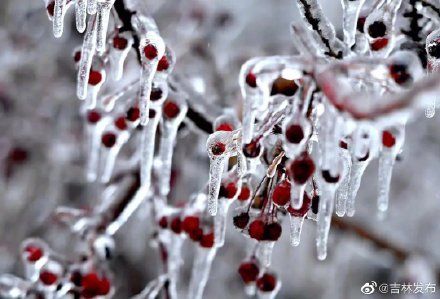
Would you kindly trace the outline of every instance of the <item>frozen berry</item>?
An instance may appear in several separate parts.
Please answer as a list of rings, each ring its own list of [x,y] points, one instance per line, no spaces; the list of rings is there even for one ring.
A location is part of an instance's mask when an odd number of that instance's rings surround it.
[[[119,36],[115,36],[113,39],[113,44],[114,48],[121,50],[123,50],[127,47],[128,43],[128,40],[126,38]]]
[[[207,234],[204,234],[200,240],[200,243],[201,247],[208,248],[212,248],[214,245],[214,234],[215,233],[211,232]]]
[[[102,74],[98,71],[91,70],[89,74],[89,78],[88,83],[93,86],[95,86],[99,84],[101,82],[102,78]]]
[[[211,149],[212,154],[216,155],[220,155],[225,152],[226,148],[225,144],[221,143],[222,142],[218,142],[212,146]]]
[[[139,119],[140,115],[140,111],[138,107],[133,107],[129,108],[126,114],[126,119],[132,122],[133,122]]]
[[[245,80],[247,85],[253,88],[257,87],[256,77],[253,73],[249,72],[247,75]]]
[[[234,129],[232,125],[228,123],[223,123],[219,124],[215,130],[216,131],[233,131]]]
[[[358,31],[363,33],[364,31],[364,26],[366,19],[366,17],[359,17],[357,21],[357,25],[356,27]]]
[[[150,44],[149,44],[144,47],[144,54],[147,59],[151,60],[157,57],[158,53],[157,49],[154,45]]]
[[[199,217],[195,216],[186,216],[182,222],[182,230],[187,233],[189,234],[192,231],[198,228],[200,223]]]
[[[173,232],[177,234],[180,234],[182,230],[182,227],[180,217],[175,217],[171,222],[170,227]]]
[[[375,38],[381,37],[385,36],[386,32],[387,29],[385,24],[381,21],[376,21],[369,25],[368,29],[368,33],[370,37]]]
[[[277,241],[281,235],[282,231],[282,228],[280,224],[276,222],[272,222],[274,223],[266,224],[265,226],[263,239],[265,240],[272,241]]]
[[[296,217],[304,217],[307,213],[311,207],[312,203],[312,202],[309,196],[305,193],[304,192],[303,203],[300,209],[295,209],[290,206],[289,206],[287,210],[290,215]]]
[[[267,273],[266,273],[256,280],[256,285],[257,287],[260,291],[265,292],[270,292],[274,290],[277,282],[275,276],[271,274]]]
[[[245,284],[256,281],[259,273],[259,267],[253,262],[245,262],[239,265],[238,272],[242,279]]]
[[[394,136],[388,131],[383,131],[382,136],[382,143],[385,147],[390,148],[394,146],[396,141]]]
[[[439,59],[440,57],[440,43],[438,42],[431,44],[427,46],[427,51],[430,56]]]
[[[286,180],[284,180],[278,184],[275,188],[273,192],[272,197],[273,203],[279,206],[284,206],[290,201],[291,183]]]
[[[163,111],[165,116],[170,119],[177,117],[180,112],[180,109],[178,105],[174,102],[167,100],[164,104]]]
[[[301,142],[302,141],[304,137],[304,133],[302,128],[301,126],[297,124],[295,124],[288,126],[286,129],[285,135],[287,140],[291,143],[297,144]]]
[[[24,249],[27,254],[26,259],[30,262],[35,262],[41,259],[43,255],[43,251],[40,247],[36,246],[29,245]]]
[[[297,183],[302,185],[306,183],[308,179],[312,176],[315,170],[315,165],[313,161],[310,156],[306,153],[305,153],[295,159],[289,166],[288,169],[288,173],[291,178],[292,179]]]
[[[49,15],[52,17],[54,16],[54,13],[55,1],[51,1],[47,6],[46,8]]]
[[[87,115],[87,119],[89,123],[94,124],[98,122],[101,118],[101,114],[98,111],[94,110],[90,110],[92,111],[88,111]]]
[[[372,42],[370,46],[373,51],[378,51],[384,48],[388,45],[388,38],[379,38]]]
[[[153,109],[149,109],[149,118],[154,118],[156,115],[156,111]]]
[[[229,199],[232,199],[236,194],[238,190],[236,185],[234,182],[230,182],[226,184],[222,184],[220,187],[219,196],[222,197]]]
[[[198,242],[202,239],[203,235],[203,231],[202,229],[198,227],[190,232],[189,235],[190,239],[196,242]]]
[[[161,99],[163,93],[161,89],[159,88],[155,88],[153,87],[150,94],[150,98],[152,101],[156,101],[160,99]]]
[[[159,60],[157,68],[157,71],[163,71],[168,69],[169,67],[169,62],[165,54],[160,60]]]
[[[100,277],[95,273],[92,272],[87,274],[83,276],[81,284],[82,288],[82,296],[86,298],[91,298],[99,296],[103,296],[107,295],[110,291],[110,284],[109,280],[105,277]]]
[[[120,130],[126,130],[127,128],[127,124],[124,117],[120,117],[115,120],[114,125]]]
[[[74,57],[74,62],[79,62],[81,59],[81,51],[76,51],[74,54],[73,59]]]
[[[410,80],[411,78],[410,74],[408,72],[407,66],[402,64],[392,64],[389,68],[390,74],[394,81],[399,85],[404,84]]]
[[[263,240],[265,232],[265,225],[263,221],[258,219],[251,222],[251,224],[249,226],[249,234],[251,238],[258,240]]]
[[[158,224],[162,229],[166,229],[168,226],[168,220],[166,216],[162,216],[159,220]]]
[[[251,194],[250,188],[246,185],[242,185],[240,193],[238,197],[238,200],[241,201],[245,201],[249,199]]]
[[[322,174],[323,179],[328,183],[337,183],[339,181],[340,177],[339,175],[333,176],[330,172],[329,170],[322,170],[321,174]]]
[[[243,149],[243,154],[248,158],[255,158],[259,156],[261,151],[261,146],[259,141],[255,140],[249,143],[244,145],[242,151]]]
[[[40,281],[45,285],[50,286],[48,285],[52,285],[56,283],[58,279],[58,276],[55,274],[49,271],[42,271],[39,276]]]
[[[102,143],[105,147],[109,148],[113,147],[116,143],[116,136],[115,134],[111,132],[106,132],[108,133],[104,133],[101,138]]]
[[[244,229],[247,225],[249,222],[250,218],[248,213],[243,212],[243,213],[240,214],[233,217],[233,220],[234,226],[240,229]]]

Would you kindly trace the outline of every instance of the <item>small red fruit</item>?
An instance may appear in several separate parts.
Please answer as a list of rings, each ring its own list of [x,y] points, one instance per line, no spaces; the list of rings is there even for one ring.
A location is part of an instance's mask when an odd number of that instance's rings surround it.
[[[121,50],[123,50],[127,47],[128,43],[128,40],[126,38],[119,36],[115,36],[113,39],[113,44],[114,48]]]
[[[245,284],[256,281],[259,273],[259,267],[253,262],[243,262],[245,263],[241,263],[238,269],[238,272],[242,279]]]
[[[96,110],[92,110],[87,113],[87,119],[89,123],[94,124],[98,122],[101,118],[101,114],[97,111]]]
[[[219,124],[215,130],[216,131],[233,131],[234,129],[232,125],[228,123],[223,123]]]
[[[114,146],[116,142],[116,136],[115,134],[111,132],[108,132],[103,134],[101,139],[102,143],[105,147],[110,148]]]
[[[304,137],[304,133],[302,128],[301,126],[297,124],[294,124],[287,127],[286,130],[285,134],[286,138],[290,143],[299,144]]]
[[[140,111],[138,107],[133,107],[129,108],[126,114],[126,119],[132,122],[133,122],[139,119],[140,115]]]
[[[238,197],[238,200],[241,201],[245,201],[249,199],[251,194],[250,188],[246,185],[242,185],[241,191]]]
[[[246,77],[245,80],[248,86],[249,86],[253,88],[257,87],[256,76],[251,72],[249,72]]]
[[[211,148],[211,150],[212,154],[216,155],[220,155],[225,152],[226,148],[225,144],[224,144],[220,142],[216,142]]]
[[[382,49],[388,45],[388,38],[378,38],[372,42],[370,46],[373,51],[378,51]]]
[[[282,228],[280,224],[276,222],[272,222],[274,223],[267,224],[265,225],[264,234],[264,238],[262,239],[269,241],[277,241],[281,235],[282,231]]]
[[[149,44],[144,47],[144,54],[147,59],[151,60],[157,57],[158,53],[157,49],[154,45],[150,44]]]
[[[175,103],[169,100],[164,103],[163,111],[165,116],[170,119],[177,117],[180,112],[180,110],[179,106]]]
[[[177,234],[180,234],[182,230],[182,227],[180,217],[176,216],[171,222],[171,223],[170,227],[173,232]]]
[[[273,192],[272,197],[273,203],[277,205],[278,206],[284,206],[290,201],[291,183],[286,180],[284,180],[278,184],[275,188]]]
[[[79,62],[81,59],[81,51],[76,51],[74,54],[73,59],[74,57],[74,62]]]
[[[43,284],[48,286],[56,283],[58,279],[58,276],[55,274],[49,271],[42,271],[39,276],[40,280]]]
[[[258,240],[263,240],[265,232],[265,225],[263,221],[258,219],[251,222],[251,224],[249,226],[249,234],[251,238]]]
[[[159,88],[152,88],[152,90],[150,94],[150,98],[152,101],[156,101],[160,99],[162,96],[162,90]]]
[[[234,182],[230,182],[225,185],[226,184],[222,184],[220,187],[219,196],[222,197],[229,199],[231,199],[236,195],[238,190],[236,185]]]
[[[114,125],[120,130],[126,130],[127,128],[127,124],[125,120],[125,117],[120,117],[115,120]]]
[[[391,132],[387,131],[383,131],[382,136],[382,143],[385,147],[390,148],[394,146],[396,142],[395,138]]]
[[[233,220],[234,226],[240,229],[244,229],[247,225],[249,222],[250,218],[248,213],[243,212],[243,213],[240,214],[233,217]]]
[[[255,158],[259,156],[261,151],[261,146],[259,141],[258,140],[254,140],[249,143],[244,145],[242,151],[243,149],[243,154],[248,158]]]
[[[162,216],[159,220],[158,224],[162,229],[166,229],[168,225],[168,220],[166,216]]]
[[[311,207],[312,203],[312,202],[309,196],[305,193],[304,192],[303,203],[300,209],[293,209],[290,205],[287,209],[287,210],[290,214],[291,215],[295,217],[304,217],[307,213]]]
[[[99,84],[101,82],[102,78],[102,74],[98,71],[91,70],[89,74],[89,78],[88,83],[93,86],[95,86]]]
[[[82,295],[86,298],[92,298],[98,296],[103,296],[107,295],[110,291],[110,283],[108,279],[104,276],[103,277],[99,277],[96,273],[92,272],[87,274],[83,276],[81,283],[82,288]]]
[[[197,228],[193,230],[189,233],[189,235],[190,239],[196,242],[198,242],[202,239],[203,235],[203,230],[201,228]]]
[[[46,8],[49,15],[52,17],[54,16],[54,11],[55,1],[51,1],[47,6]]]
[[[315,165],[313,161],[310,156],[306,153],[305,153],[298,157],[289,165],[288,170],[289,177],[295,181],[296,183],[301,185],[306,183],[308,179],[312,176],[315,170]]]
[[[212,248],[214,245],[214,233],[212,232],[204,235],[203,235],[200,241],[200,243],[201,247],[208,248]]]
[[[274,290],[276,286],[277,280],[276,282],[276,278],[274,275],[267,273],[266,273],[256,280],[256,285],[257,287],[260,291],[265,292],[270,292]]]
[[[169,62],[165,54],[160,60],[159,60],[157,68],[157,71],[163,71],[168,69],[169,67]]]
[[[27,254],[27,255],[26,259],[30,262],[35,262],[41,259],[43,255],[43,251],[40,247],[36,246],[30,245],[24,249]]]
[[[198,228],[199,228],[200,222],[200,221],[199,217],[195,216],[186,216],[182,222],[182,230],[187,233],[189,234],[194,230]]]

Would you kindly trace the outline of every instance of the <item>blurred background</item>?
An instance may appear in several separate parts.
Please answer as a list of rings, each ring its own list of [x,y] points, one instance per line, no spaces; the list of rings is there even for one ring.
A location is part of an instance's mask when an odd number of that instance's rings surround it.
[[[54,39],[43,1],[2,0],[0,4],[0,223],[0,273],[21,274],[23,270],[18,257],[20,242],[31,235],[41,237],[55,249],[68,255],[74,239],[66,229],[56,225],[50,215],[56,206],[88,207],[93,205],[102,187],[87,184],[84,173],[85,152],[83,121],[79,113],[81,103],[75,96],[76,73],[72,58],[73,50],[83,42],[74,28],[73,8],[69,10],[62,39]],[[416,282],[437,283],[440,271],[440,187],[440,129],[440,118],[427,119],[422,115],[407,126],[404,150],[393,172],[388,218],[381,220],[376,216],[377,160],[368,167],[358,194],[356,213],[353,218],[339,219],[331,226],[329,252],[326,262],[318,262],[315,256],[315,222],[305,222],[300,247],[292,248],[288,239],[288,221],[284,222],[282,239],[275,245],[272,268],[280,275],[282,286],[277,298],[363,298],[359,288],[367,282],[390,283]],[[241,64],[252,56],[296,53],[291,40],[290,23],[299,17],[295,3],[290,0],[158,1],[126,0],[128,6],[153,15],[166,42],[177,54],[175,73],[202,82],[200,91],[205,101],[202,105],[213,118],[220,107],[232,107],[239,112],[241,103],[237,79]],[[152,230],[143,207],[118,233],[116,256],[111,264],[118,290],[114,298],[126,298],[140,291],[147,282],[156,277],[160,268],[157,249],[150,247]],[[177,201],[184,201],[206,183],[209,164],[205,149],[207,135],[188,129],[180,133],[173,161],[177,184],[172,197]],[[246,256],[246,240],[229,225],[225,245],[216,256],[203,298],[246,298],[237,270],[239,264]],[[324,10],[337,29],[341,27],[340,4],[337,0],[321,0]],[[186,244],[181,290],[185,289],[189,280],[194,249],[191,244]],[[137,62],[133,52],[126,66],[128,78],[138,76],[138,67],[129,68]],[[388,295],[393,298],[421,298],[421,294]],[[134,140],[121,155],[128,154],[136,144]],[[372,294],[366,298],[387,298],[386,294]],[[107,90],[118,87],[108,83]]]

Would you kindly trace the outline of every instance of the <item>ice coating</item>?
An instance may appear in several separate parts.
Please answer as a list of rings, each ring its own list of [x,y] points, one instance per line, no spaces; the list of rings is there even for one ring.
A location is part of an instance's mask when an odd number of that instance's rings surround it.
[[[198,247],[197,250],[196,255],[191,274],[191,279],[189,285],[188,294],[187,298],[199,299],[203,298],[203,292],[206,285],[213,260],[216,254],[217,248],[208,248]]]
[[[91,15],[95,15],[97,12],[98,0],[88,0],[87,11],[88,14]]]
[[[114,45],[110,50],[109,55],[112,77],[117,81],[122,78],[123,72],[124,63],[131,48],[133,44],[133,39],[131,35],[126,32],[117,34],[114,38],[125,39],[127,42],[124,49],[119,49]]]
[[[100,0],[97,4],[97,10],[96,17],[97,21],[96,46],[97,51],[101,53],[104,52],[106,44],[106,37],[110,15],[110,11],[115,1],[116,0]]]
[[[355,38],[357,23],[359,16],[360,11],[366,0],[340,0],[343,8],[343,24],[344,40],[345,44],[349,47],[353,46],[355,42]]]
[[[298,246],[300,243],[300,239],[302,228],[303,222],[304,224],[304,218],[306,217],[299,217],[290,215],[290,241],[292,246]]]
[[[96,45],[96,26],[95,17],[90,17],[85,35],[81,51],[81,56],[78,68],[77,87],[77,95],[79,99],[84,100],[87,98],[88,83],[89,79],[89,75],[92,64],[93,56],[95,55]]]
[[[86,127],[88,142],[88,146],[89,154],[87,162],[86,171],[86,177],[88,181],[92,182],[96,180],[98,176],[99,168],[99,162],[101,143],[101,137],[103,133],[105,128],[109,125],[112,120],[110,117],[104,117],[95,124],[91,125],[90,124]]]
[[[231,156],[235,156],[239,155],[241,140],[241,131],[234,131],[230,132],[226,131],[217,131],[209,136],[207,143],[207,148],[210,159],[210,165],[208,189],[208,212],[212,215],[216,215],[218,203],[218,196],[223,172],[225,168],[225,164]]]
[[[87,0],[77,0],[75,4],[75,11],[76,27],[78,31],[78,32],[82,33],[84,32],[86,28],[87,8]]]
[[[339,150],[340,160],[342,161],[345,175],[340,184],[336,192],[335,205],[335,211],[338,216],[342,218],[345,214],[347,209],[347,203],[349,196],[349,191],[351,175],[352,162],[352,158],[350,153],[348,149],[340,148]]]
[[[56,38],[60,38],[62,36],[63,30],[64,16],[66,12],[66,6],[67,0],[55,0],[54,8],[53,25],[53,33]]]
[[[263,267],[269,267],[271,263],[273,250],[275,243],[274,241],[260,241],[258,244],[257,250],[256,252],[256,256],[261,263]]]

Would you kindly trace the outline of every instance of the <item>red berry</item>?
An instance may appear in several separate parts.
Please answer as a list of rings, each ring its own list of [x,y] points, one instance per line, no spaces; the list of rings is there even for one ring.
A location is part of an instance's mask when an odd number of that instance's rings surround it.
[[[388,38],[377,38],[373,43],[372,42],[370,46],[373,51],[378,51],[387,46],[388,44]]]
[[[150,98],[152,101],[156,101],[160,99],[161,99],[162,95],[162,90],[159,88],[152,88],[152,90],[150,94]]]
[[[246,262],[239,265],[238,272],[242,279],[245,284],[247,284],[251,282],[256,281],[259,273],[259,268],[255,263],[251,262]]]
[[[83,289],[82,290],[82,295],[86,298],[92,298],[98,296],[103,296],[107,295],[110,291],[110,282],[105,276],[100,278],[96,273],[92,272],[83,276],[81,283]]]
[[[214,233],[212,232],[204,235],[203,235],[200,241],[200,243],[201,247],[208,248],[212,248],[214,245]]]
[[[101,118],[101,114],[98,111],[94,110],[90,110],[92,111],[88,111],[87,115],[87,119],[89,123],[94,124],[98,122]]]
[[[246,80],[247,85],[253,88],[257,87],[256,76],[251,72],[249,72],[246,77],[245,82]]]
[[[218,142],[212,146],[211,150],[212,154],[217,155],[219,155],[225,152],[226,148],[225,144],[221,143],[222,142]]]
[[[198,228],[199,228],[200,222],[200,221],[199,217],[195,216],[186,216],[182,222],[182,230],[187,233],[189,234],[194,230]]]
[[[275,188],[273,192],[272,197],[273,203],[279,206],[284,206],[290,201],[291,183],[286,180],[284,180],[278,184]]]
[[[306,153],[305,153],[298,157],[289,165],[288,170],[289,177],[299,184],[305,184],[307,181],[313,174],[315,170],[315,165],[313,161],[310,156]]]
[[[216,131],[233,131],[234,129],[232,125],[228,123],[221,123],[220,126],[219,124],[215,130]]]
[[[251,194],[251,192],[248,186],[244,185],[243,185],[241,189],[241,191],[238,197],[238,200],[241,201],[245,201],[249,199]]]
[[[312,202],[309,196],[305,193],[304,192],[303,203],[300,209],[293,209],[290,205],[287,209],[287,210],[290,214],[291,215],[295,217],[301,217],[305,216],[311,207],[312,203]]]
[[[14,147],[9,151],[8,156],[8,160],[15,163],[21,163],[25,162],[28,158],[28,152],[25,148],[19,147]]]
[[[128,40],[126,38],[119,36],[115,36],[113,39],[113,44],[114,48],[121,50],[123,50],[127,47],[128,43]]]
[[[261,151],[261,146],[259,141],[258,140],[254,140],[249,143],[244,145],[242,150],[244,155],[249,158],[254,158],[258,157]]]
[[[170,227],[173,232],[177,234],[180,234],[182,230],[182,227],[180,217],[176,216],[171,222],[171,223]]]
[[[120,117],[115,120],[114,125],[120,130],[126,130],[127,128],[127,124],[124,117]]]
[[[263,292],[270,292],[274,290],[277,282],[275,276],[271,274],[267,273],[266,273],[256,280],[256,284],[258,289]]]
[[[381,21],[376,21],[372,23],[371,23],[368,28],[368,33],[370,37],[375,38],[381,37],[385,36],[387,29],[386,25]]]
[[[363,33],[364,31],[364,26],[366,19],[366,17],[359,17],[357,21],[357,30]]]
[[[130,107],[126,114],[126,119],[132,122],[133,122],[139,119],[140,115],[140,111],[138,107]]]
[[[190,239],[196,242],[198,242],[202,239],[203,235],[203,230],[201,228],[197,228],[193,230],[189,233],[189,235]]]
[[[40,280],[43,284],[48,286],[56,283],[58,279],[58,276],[55,274],[49,271],[42,271],[39,276]]]
[[[169,67],[169,62],[165,54],[160,60],[159,60],[157,68],[157,71],[163,71],[168,69]]]
[[[340,177],[339,175],[335,176],[332,176],[329,170],[322,170],[322,176],[324,180],[328,183],[336,183],[338,182]]]
[[[236,185],[234,182],[230,182],[225,185],[223,183],[220,188],[219,195],[221,197],[232,199],[236,194],[238,190]]]
[[[347,142],[346,142],[342,140],[340,140],[339,145],[340,148],[344,149],[348,149],[348,145]]]
[[[26,257],[29,262],[35,262],[39,260],[43,255],[43,250],[39,247],[31,245],[29,245],[24,249],[27,254],[27,257]]]
[[[75,286],[80,287],[82,283],[82,276],[81,272],[77,271],[73,271],[70,277],[70,280]]]
[[[281,95],[290,96],[296,95],[295,94],[298,89],[298,87],[296,84],[294,80],[289,80],[282,77],[279,77],[273,82],[271,91],[270,95],[283,94]]]
[[[144,47],[144,54],[147,59],[151,60],[157,57],[158,54],[157,49],[154,45],[150,44],[149,44]]]
[[[149,109],[149,118],[154,118],[156,115],[156,111],[153,109]]]
[[[165,116],[170,119],[174,118],[178,116],[180,112],[180,110],[179,106],[175,103],[169,100],[164,103],[163,111]]]
[[[98,71],[91,70],[89,74],[89,78],[88,83],[93,86],[95,86],[99,84],[101,82],[102,78],[102,74]]]
[[[162,229],[166,229],[168,225],[168,220],[166,216],[164,216],[160,218],[158,223],[159,225]]]
[[[391,132],[387,131],[383,131],[382,134],[382,143],[385,147],[390,148],[394,146],[396,141],[394,136],[393,136]]]
[[[285,133],[286,139],[291,143],[297,144],[301,142],[301,141],[304,137],[304,133],[302,128],[301,126],[297,124],[293,124],[286,128],[286,132]]]
[[[55,1],[51,1],[47,6],[46,8],[49,15],[52,17],[54,16],[54,11]]]
[[[233,217],[233,220],[234,226],[240,229],[244,229],[247,225],[249,222],[250,218],[248,213],[244,212],[240,214]]]
[[[276,222],[272,222],[274,223],[267,224],[265,225],[264,236],[263,240],[273,241],[277,241],[281,235],[282,231],[282,228],[280,224]]]
[[[103,134],[101,139],[102,143],[105,147],[110,148],[114,146],[116,142],[116,136],[115,134],[111,132],[108,132]]]
[[[81,59],[81,51],[76,51],[74,54],[74,62],[79,62]]]
[[[390,75],[397,84],[403,84],[407,82],[411,77],[409,73],[408,72],[407,66],[403,64],[393,64],[389,66]]]
[[[263,240],[265,231],[265,225],[263,221],[258,219],[251,222],[251,224],[249,226],[249,234],[251,238],[258,240]]]

